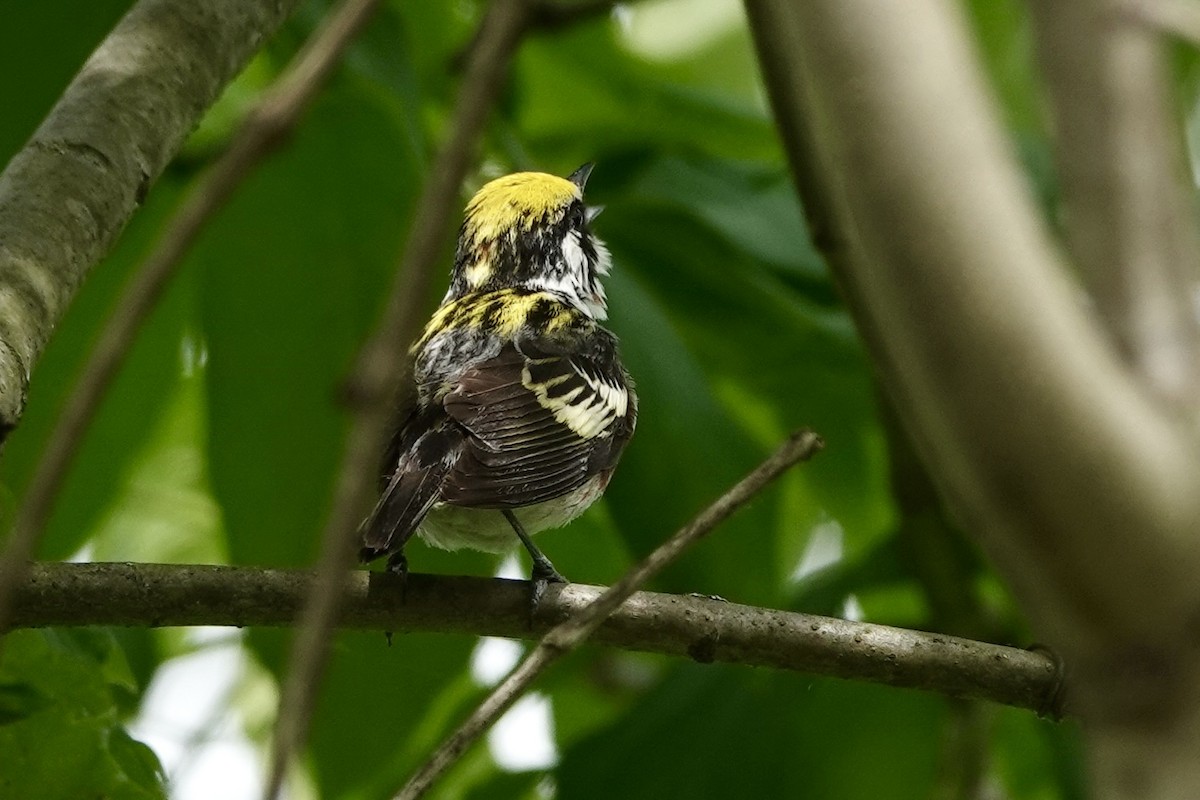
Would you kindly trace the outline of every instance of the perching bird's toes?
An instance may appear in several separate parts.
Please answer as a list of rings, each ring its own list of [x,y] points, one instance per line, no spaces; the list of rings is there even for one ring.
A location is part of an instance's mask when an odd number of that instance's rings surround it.
[[[557,571],[549,560],[543,556],[534,560],[530,579],[531,585],[529,619],[531,627],[542,598],[550,583],[570,583],[567,579]]]
[[[402,551],[397,551],[388,558],[387,565],[387,571],[392,574],[397,575],[400,581],[401,602],[406,602],[408,581],[408,562],[407,558]]]

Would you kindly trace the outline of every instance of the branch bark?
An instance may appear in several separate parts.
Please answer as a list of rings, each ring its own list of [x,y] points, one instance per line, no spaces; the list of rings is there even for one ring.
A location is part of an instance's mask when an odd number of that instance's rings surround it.
[[[931,633],[743,605],[700,597],[637,592],[597,629],[592,641],[620,648],[689,658],[699,661],[784,669],[930,691],[950,696],[978,698],[1027,709],[1045,710],[1057,687],[1054,661],[1041,653]],[[144,627],[194,626],[291,627],[314,585],[314,572],[241,567],[111,563],[38,563],[16,592],[12,625],[19,628],[97,625]],[[580,584],[550,585],[530,626],[527,582],[514,580],[410,574],[402,597],[399,578],[388,573],[358,571],[344,581],[339,628],[403,633],[436,632],[535,640],[597,599],[605,588]]]
[[[1200,526],[1200,462],[1191,432],[1159,411],[1122,368],[1076,300],[988,101],[962,20],[940,0],[789,3],[778,0],[755,0],[750,6],[766,71],[789,70],[802,97],[790,105],[774,102],[779,115],[813,109],[790,127],[812,129],[818,153],[808,151],[805,140],[789,140],[789,156],[821,175],[843,235],[839,277],[855,298],[856,313],[869,329],[887,332],[867,337],[888,388],[919,448],[970,529],[980,536],[1049,640],[1077,656],[1115,642],[1171,642],[1196,609],[1192,581],[1200,562],[1195,532]]]
[[[842,256],[832,260],[882,377],[919,449],[966,528],[978,536],[1046,640],[1064,657],[1071,675],[1072,706],[1089,726],[1094,787],[1100,797],[1185,797],[1200,792],[1200,763],[1193,757],[1200,740],[1200,658],[1192,628],[1198,612],[1193,580],[1200,563],[1200,452],[1192,429],[1141,387],[1080,305],[1001,130],[958,8],[942,0],[746,0],[771,97],[796,174],[801,191],[815,189]]]
[[[0,441],[17,425],[24,407],[30,375],[50,335],[87,273],[105,256],[139,203],[219,92],[298,5],[298,0],[215,0],[201,4],[171,0],[142,0],[128,13],[85,64],[45,121],[0,176]]]
[[[1095,303],[1099,315],[1121,355],[1148,388],[1185,411],[1195,411],[1200,380],[1200,323],[1195,310],[1200,249],[1194,224],[1195,211],[1179,122],[1171,95],[1167,48],[1156,30],[1134,21],[1129,12],[1154,11],[1157,2],[1130,5],[1127,0],[1040,0],[1031,3],[1039,56],[1053,114],[1058,171],[1061,179],[1067,243]]]
[[[1130,19],[1166,34],[1180,38],[1194,47],[1200,46],[1200,8],[1188,0],[1130,0],[1120,8]]]

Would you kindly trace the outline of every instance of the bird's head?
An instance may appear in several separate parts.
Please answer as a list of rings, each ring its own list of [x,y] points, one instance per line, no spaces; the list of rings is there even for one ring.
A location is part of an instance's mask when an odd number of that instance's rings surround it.
[[[593,165],[587,163],[566,178],[538,172],[517,172],[486,183],[468,203],[460,234],[448,298],[472,292],[517,287],[556,293],[564,300],[595,319],[606,318],[606,300],[600,277],[608,274],[612,262],[605,246],[591,233],[590,224],[601,208],[584,206],[583,190]]]

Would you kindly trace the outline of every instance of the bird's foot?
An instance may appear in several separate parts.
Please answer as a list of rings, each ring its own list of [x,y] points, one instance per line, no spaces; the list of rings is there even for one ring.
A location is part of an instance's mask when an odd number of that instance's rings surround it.
[[[392,554],[388,559],[386,569],[390,573],[398,576],[400,583],[400,590],[401,602],[404,603],[407,597],[408,577],[408,561],[403,551],[399,551]]]
[[[534,559],[531,575],[531,589],[529,613],[529,620],[531,628],[542,598],[550,583],[570,583],[567,579],[555,569],[552,563],[544,556]]]

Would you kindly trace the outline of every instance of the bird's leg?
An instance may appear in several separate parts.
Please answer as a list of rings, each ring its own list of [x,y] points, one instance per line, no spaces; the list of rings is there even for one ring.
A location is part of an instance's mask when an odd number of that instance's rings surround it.
[[[532,561],[531,582],[532,586],[530,610],[531,620],[549,583],[568,583],[567,579],[558,572],[548,558],[539,550],[512,511],[508,509],[502,509],[503,514],[516,533],[521,542],[528,552]]]
[[[400,581],[401,599],[402,603],[406,601],[408,572],[408,562],[407,558],[402,550],[398,550],[390,555],[387,561],[386,568],[388,572],[398,576]]]

